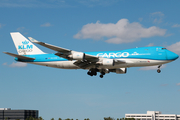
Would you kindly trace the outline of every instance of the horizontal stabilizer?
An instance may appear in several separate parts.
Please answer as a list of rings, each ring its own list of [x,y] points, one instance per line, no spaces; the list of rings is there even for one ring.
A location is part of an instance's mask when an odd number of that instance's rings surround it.
[[[7,52],[2,52],[4,53],[14,57],[16,57],[20,59],[27,60],[35,60],[35,58],[27,57],[20,55],[15,54]]]

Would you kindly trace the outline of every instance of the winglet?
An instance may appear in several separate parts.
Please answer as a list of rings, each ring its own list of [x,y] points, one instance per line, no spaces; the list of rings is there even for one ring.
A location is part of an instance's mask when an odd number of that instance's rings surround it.
[[[37,43],[40,42],[31,37],[28,37],[31,42]]]

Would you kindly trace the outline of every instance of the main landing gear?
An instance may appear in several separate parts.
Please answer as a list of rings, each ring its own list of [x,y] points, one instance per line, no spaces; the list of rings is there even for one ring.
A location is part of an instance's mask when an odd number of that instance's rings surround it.
[[[87,73],[88,75],[93,76],[93,75],[96,76],[98,71],[98,69],[90,69]]]
[[[101,72],[100,78],[104,78],[102,77],[106,74],[103,72]]]
[[[91,76],[96,76],[98,71],[99,72],[102,73],[100,75],[100,79],[101,77],[102,79],[105,74],[105,72],[101,72],[97,69],[91,69],[86,73]]]
[[[87,74],[91,76],[94,76],[92,75],[96,76],[97,74],[97,72],[95,71],[88,71]]]
[[[159,65],[158,68],[157,72],[160,73],[161,72],[160,67],[163,65]]]

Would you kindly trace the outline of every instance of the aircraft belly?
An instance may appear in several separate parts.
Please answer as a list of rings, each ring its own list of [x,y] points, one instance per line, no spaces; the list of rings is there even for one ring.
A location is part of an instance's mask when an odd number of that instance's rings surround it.
[[[58,68],[65,69],[81,69],[72,63],[74,63],[74,61],[54,61],[52,62],[27,62],[29,63],[39,65],[50,67]]]
[[[111,69],[120,68],[135,67],[150,66],[158,65],[165,64],[170,62],[172,61],[164,60],[156,60],[142,59],[118,59],[124,61],[127,63],[117,64],[113,65],[115,66],[102,66],[104,65],[98,67],[101,68],[106,68]]]
[[[64,62],[59,62],[57,63],[57,67],[65,69],[78,69],[80,68],[73,64],[75,62],[73,61],[62,61]]]
[[[120,59],[118,60],[122,60],[126,62],[127,63],[118,64],[114,63],[116,64],[113,66],[107,66],[101,65],[97,68],[100,69],[106,68],[110,69],[123,68],[132,67],[136,67],[149,66],[158,65],[165,64],[170,62],[172,61],[166,60],[157,60],[141,59]],[[39,65],[50,67],[65,69],[82,69],[74,64],[75,61],[54,61],[52,62],[26,62],[29,63]],[[89,69],[91,68],[87,68],[85,69]]]
[[[127,61],[127,67],[136,67],[149,66],[159,65],[168,63],[171,61],[163,60],[156,60],[142,59],[133,59],[129,61]]]

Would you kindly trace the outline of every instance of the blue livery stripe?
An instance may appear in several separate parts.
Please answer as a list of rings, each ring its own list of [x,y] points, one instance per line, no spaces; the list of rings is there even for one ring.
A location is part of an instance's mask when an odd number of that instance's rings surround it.
[[[159,60],[172,60],[178,57],[176,54],[162,47],[144,47],[140,48],[137,48],[124,50],[118,51],[111,51],[93,52],[85,52],[85,54],[94,55],[92,56],[97,56],[105,58],[114,59],[119,59],[123,58],[130,59],[142,59]],[[37,58],[34,60],[22,60],[20,61],[29,62],[42,62],[59,61],[67,61],[67,59],[62,58],[54,54],[39,54],[37,55],[24,55],[24,56],[33,58]],[[17,58],[16,59],[17,61]]]

